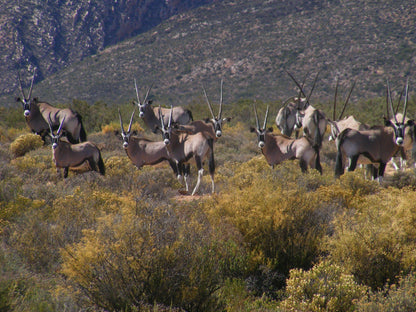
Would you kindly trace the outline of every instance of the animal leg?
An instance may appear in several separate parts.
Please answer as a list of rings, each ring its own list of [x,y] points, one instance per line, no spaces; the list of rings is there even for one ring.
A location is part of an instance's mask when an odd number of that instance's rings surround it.
[[[190,191],[189,190],[189,185],[188,181],[190,173],[190,165],[188,164],[183,164],[183,172],[186,189],[186,192]]]
[[[299,163],[302,173],[305,173],[307,170],[307,163],[302,157],[299,161]]]
[[[61,170],[59,167],[56,167],[57,178],[61,179],[60,178],[62,177]]]
[[[69,167],[65,167],[64,170],[64,179],[68,177],[68,173]]]
[[[350,158],[350,164],[348,168],[348,171],[354,171],[356,168],[357,163],[359,156],[360,155],[355,155],[351,157]]]
[[[198,191],[203,173],[204,170],[203,170],[201,158],[198,155],[197,157],[196,155],[195,160],[198,170],[198,177],[197,182],[193,191],[191,195],[193,195]]]
[[[380,163],[378,170],[378,180],[381,184],[383,178],[385,169],[386,167],[386,163]]]

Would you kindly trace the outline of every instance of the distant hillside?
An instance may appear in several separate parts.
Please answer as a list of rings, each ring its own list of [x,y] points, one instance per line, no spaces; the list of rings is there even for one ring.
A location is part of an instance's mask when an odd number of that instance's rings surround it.
[[[339,76],[344,90],[354,79],[358,80],[353,96],[368,98],[384,95],[386,78],[391,79],[393,88],[400,89],[405,82],[405,77],[410,78],[411,87],[416,87],[416,7],[413,1],[401,1],[385,0],[377,1],[355,0],[347,1],[279,0],[245,0],[233,1],[227,0],[198,8],[175,16],[147,32],[100,51],[96,55],[89,57],[58,72],[35,86],[34,95],[53,103],[70,103],[74,98],[92,103],[99,101],[110,103],[123,103],[135,97],[133,78],[137,79],[142,95],[153,82],[152,96],[161,104],[173,104],[188,103],[201,99],[203,84],[214,102],[218,99],[220,79],[224,78],[224,100],[230,102],[242,98],[255,98],[266,101],[280,100],[294,94],[295,87],[285,71],[290,71],[300,80],[310,75],[305,88],[309,89],[315,74],[320,71],[315,97],[325,101],[334,95],[335,77]],[[10,103],[15,92],[1,99],[1,103]]]
[[[9,92],[15,89],[17,84],[17,69],[29,80],[30,73],[26,74],[24,70],[37,68],[37,82],[71,64],[98,52],[109,46],[148,30],[175,14],[215,1],[216,0],[188,0],[174,1],[152,0],[148,1],[136,0],[91,0],[87,1],[79,0],[50,1],[36,0],[2,0],[0,4],[0,73],[0,94]]]

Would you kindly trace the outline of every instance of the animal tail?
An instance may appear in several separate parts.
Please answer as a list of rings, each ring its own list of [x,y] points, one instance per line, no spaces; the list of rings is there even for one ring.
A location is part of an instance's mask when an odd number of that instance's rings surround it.
[[[313,147],[316,148],[314,147],[320,148],[322,144],[322,138],[319,127],[319,123],[322,117],[321,116],[318,110],[315,110],[313,113],[313,119],[315,126],[315,130]]]
[[[345,136],[349,131],[349,129],[346,129],[340,133],[336,140],[337,140],[337,152],[335,168],[335,176],[338,177],[343,174],[344,174],[343,157],[342,154],[341,147],[344,141],[345,137]]]
[[[190,110],[186,110],[188,114],[190,120],[188,121],[191,122],[194,120],[193,117],[192,112]]]
[[[80,137],[80,142],[84,142],[87,141],[87,135],[84,127],[82,121],[82,116],[78,113],[76,113],[76,115],[77,119],[80,124],[81,128],[80,126],[80,135],[79,133]]]
[[[101,152],[99,152],[98,166],[100,174],[105,175],[105,168],[103,160],[101,154]]]

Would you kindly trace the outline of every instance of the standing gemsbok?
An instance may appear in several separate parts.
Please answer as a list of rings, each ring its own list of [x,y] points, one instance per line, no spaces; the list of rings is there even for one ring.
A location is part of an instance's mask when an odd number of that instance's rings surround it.
[[[177,175],[176,163],[172,161],[170,157],[163,141],[152,141],[148,139],[136,137],[132,135],[131,129],[135,113],[135,109],[134,109],[131,116],[130,121],[127,131],[127,133],[124,129],[123,123],[121,115],[120,110],[118,111],[119,115],[121,130],[121,135],[123,142],[123,147],[125,150],[128,157],[135,166],[139,169],[145,165],[154,165],[159,163],[163,161],[168,161],[173,170]]]
[[[350,163],[347,171],[354,171],[359,157],[361,155],[365,156],[370,164],[378,164],[378,170],[373,170],[373,178],[378,178],[381,182],[385,169],[387,163],[397,152],[403,144],[405,135],[406,128],[414,125],[414,120],[405,120],[408,98],[408,82],[406,88],[404,109],[402,121],[395,118],[394,123],[387,118],[384,118],[385,126],[375,126],[368,130],[362,130],[346,129],[340,133],[336,140],[337,149],[337,153],[335,169],[335,175],[340,177],[344,172],[345,159],[349,157]],[[391,103],[389,103],[392,111],[394,116],[394,110]]]
[[[105,169],[103,160],[100,151],[96,145],[88,141],[76,144],[72,144],[61,139],[63,126],[66,118],[64,116],[55,135],[53,132],[52,122],[48,115],[48,123],[52,140],[52,148],[53,160],[56,166],[59,177],[61,174],[60,169],[64,167],[64,178],[67,178],[69,168],[77,167],[87,162],[91,170],[96,171],[103,175],[105,174]]]
[[[188,186],[187,177],[189,173],[189,168],[184,172],[184,166],[192,159],[195,161],[198,172],[198,177],[197,182],[193,190],[191,195],[194,195],[198,191],[203,174],[203,163],[206,157],[209,155],[208,165],[211,178],[212,190],[213,194],[215,189],[214,177],[215,169],[214,154],[212,148],[212,139],[202,132],[198,132],[194,134],[190,134],[181,132],[178,133],[176,129],[172,129],[172,110],[171,110],[168,121],[168,125],[166,127],[162,121],[161,127],[164,143],[168,149],[169,155],[175,162],[177,166],[177,170],[184,173],[185,179],[186,187],[186,191],[188,191]],[[160,111],[160,120],[162,120],[162,114]]]
[[[142,118],[147,127],[154,133],[158,131],[160,127],[160,122],[159,118],[158,113],[159,108],[152,107],[152,101],[148,99],[149,94],[152,86],[147,90],[143,103],[140,99],[138,90],[136,80],[134,80],[137,99],[137,102],[135,102],[139,109],[139,117]],[[193,119],[191,111],[182,107],[178,106],[171,108],[173,111],[173,122],[180,124],[186,124],[190,123]],[[164,125],[167,125],[168,121],[168,117],[170,113],[170,109],[162,108],[162,113],[164,117]]]
[[[23,106],[25,119],[30,129],[35,133],[40,135],[45,142],[46,135],[50,132],[49,121],[50,117],[51,128],[55,130],[59,127],[61,128],[63,133],[68,139],[70,143],[77,143],[86,141],[87,138],[85,130],[82,123],[81,115],[69,109],[60,109],[52,106],[45,102],[39,102],[37,98],[31,98],[35,76],[35,72],[34,74],[31,83],[30,89],[27,98],[24,92],[20,76],[18,77],[20,89],[22,97],[15,98],[17,102],[21,102]]]
[[[251,127],[251,132],[256,132],[258,139],[258,145],[266,159],[269,165],[273,166],[281,163],[286,160],[299,159],[299,164],[302,171],[306,173],[308,166],[317,170],[322,174],[322,168],[320,163],[319,148],[314,148],[307,137],[302,137],[297,139],[293,139],[281,134],[274,135],[270,132],[274,131],[272,128],[266,129],[269,107],[267,107],[263,127],[260,128],[257,112],[255,104],[254,106],[254,110],[256,121],[256,128]]]

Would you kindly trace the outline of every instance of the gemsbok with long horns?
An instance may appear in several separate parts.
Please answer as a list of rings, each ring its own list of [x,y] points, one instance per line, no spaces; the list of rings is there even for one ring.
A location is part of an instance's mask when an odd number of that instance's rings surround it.
[[[16,101],[22,103],[24,111],[24,116],[27,123],[32,132],[40,135],[44,141],[51,128],[55,130],[60,127],[63,134],[67,137],[69,142],[73,144],[86,141],[87,137],[82,121],[81,115],[70,109],[60,109],[52,106],[45,102],[39,102],[37,98],[31,98],[35,76],[34,72],[29,91],[28,96],[25,95],[20,77],[20,75],[18,75],[19,84],[22,97],[16,98]],[[49,127],[49,117],[50,119],[51,127]]]
[[[337,152],[335,170],[335,176],[338,177],[344,173],[344,166],[346,157],[350,160],[348,171],[354,171],[356,167],[359,156],[361,155],[365,156],[370,164],[378,164],[378,170],[373,170],[373,178],[381,181],[384,175],[385,168],[387,163],[399,150],[401,146],[403,146],[406,128],[414,126],[414,120],[405,120],[408,100],[408,81],[406,85],[404,110],[402,120],[399,120],[395,117],[393,122],[384,116],[385,126],[378,126],[372,127],[368,130],[362,130],[346,129],[340,133],[336,140]],[[394,116],[394,111],[391,101],[389,106]]]
[[[392,156],[391,162],[395,170],[405,169],[407,162],[407,152],[411,150],[413,158],[413,152],[414,152],[416,137],[415,139],[416,131],[416,126],[406,127],[403,144],[400,148],[396,154]],[[394,117],[390,117],[389,108],[389,102],[392,108],[393,106],[393,101],[388,80],[387,79],[386,106],[386,115],[389,120],[394,123],[398,120],[403,120],[404,124],[410,119],[406,116],[407,117],[403,118],[403,114],[396,112],[398,111],[403,93],[406,87],[401,91],[396,107],[392,113]]]
[[[92,171],[96,171],[105,176],[105,169],[103,160],[100,151],[96,145],[88,141],[76,144],[72,144],[61,139],[63,126],[65,122],[65,118],[64,116],[55,135],[53,132],[52,122],[48,115],[48,123],[52,140],[52,148],[53,160],[57,169],[58,176],[61,176],[61,168],[64,168],[64,178],[67,178],[69,168],[77,167],[85,163],[88,163],[89,167]]]
[[[165,145],[163,141],[153,141],[148,139],[132,136],[133,132],[131,130],[132,125],[135,113],[135,108],[132,113],[127,131],[125,131],[121,115],[120,110],[118,111],[119,115],[121,130],[121,135],[123,142],[123,147],[128,157],[135,166],[139,169],[145,165],[154,165],[159,163],[163,161],[168,161],[175,174],[177,174],[177,168],[176,164],[169,155]]]
[[[344,103],[341,111],[337,119],[336,114],[336,107],[339,82],[337,78],[336,84],[334,100],[333,113],[332,120],[328,119],[328,122],[330,125],[331,132],[329,136],[329,141],[333,140],[335,141],[338,136],[344,129],[348,128],[358,130],[367,130],[371,127],[369,125],[362,123],[355,119],[355,117],[351,115],[342,119],[344,113],[348,103],[351,95],[356,83],[355,80]]]
[[[281,134],[276,135],[272,134],[273,128],[266,129],[269,107],[267,107],[263,127],[260,127],[259,121],[255,104],[254,105],[254,110],[256,121],[256,128],[250,128],[251,132],[256,132],[258,139],[258,145],[267,161],[272,167],[281,163],[286,160],[299,159],[299,164],[302,172],[306,172],[309,166],[314,169],[318,170],[322,175],[322,168],[320,163],[319,148],[313,147],[309,138],[305,137],[294,139]]]
[[[324,134],[325,133],[328,121],[323,111],[315,108],[309,104],[310,94],[306,99],[306,108],[303,110],[298,109],[296,113],[296,124],[298,128],[303,127],[303,134],[312,140],[314,147],[321,148]],[[303,88],[296,80],[291,73],[288,72],[289,75],[298,87],[301,94],[305,95]],[[312,89],[310,93],[311,94],[315,86],[319,73],[315,77],[314,83]]]
[[[198,171],[198,177],[197,182],[191,194],[193,196],[199,189],[204,170],[202,165],[205,159],[209,154],[208,164],[212,188],[211,192],[214,193],[215,189],[214,177],[215,169],[214,154],[212,148],[212,139],[202,132],[198,132],[194,134],[190,134],[179,131],[172,128],[173,114],[171,109],[168,121],[166,128],[163,122],[161,122],[161,129],[164,143],[168,149],[169,155],[176,163],[179,172],[183,172],[184,174],[186,186],[186,191],[188,191],[188,185],[187,178],[189,174],[189,166],[184,170],[185,167],[192,158],[194,160]],[[163,117],[161,111],[160,112],[160,121]]]
[[[134,80],[137,99],[137,102],[135,102],[139,109],[139,117],[142,118],[147,127],[155,134],[160,128],[160,122],[158,112],[159,108],[155,107],[152,107],[152,100],[148,100],[148,98],[152,85],[147,91],[143,102],[141,101],[137,85],[136,80]],[[180,106],[176,106],[170,109],[162,108],[162,113],[164,117],[164,125],[166,126],[168,122],[168,117],[166,117],[170,115],[170,110],[172,109],[173,121],[178,124],[187,124],[193,121],[193,117],[191,111]]]

